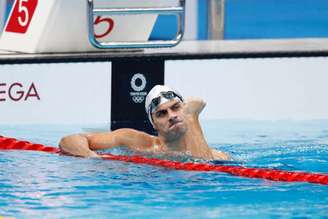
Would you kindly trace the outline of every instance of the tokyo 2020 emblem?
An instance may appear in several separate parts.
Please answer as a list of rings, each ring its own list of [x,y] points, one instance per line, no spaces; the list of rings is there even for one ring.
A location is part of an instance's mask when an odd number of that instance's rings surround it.
[[[132,97],[133,102],[138,104],[143,102],[145,100],[145,96],[148,94],[144,90],[146,87],[147,82],[146,78],[143,74],[139,73],[137,73],[133,75],[130,82],[131,87],[133,90],[134,91],[130,92],[131,99]]]

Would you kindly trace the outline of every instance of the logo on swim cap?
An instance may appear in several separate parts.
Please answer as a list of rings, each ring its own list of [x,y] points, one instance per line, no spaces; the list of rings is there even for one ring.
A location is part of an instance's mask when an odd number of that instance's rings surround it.
[[[147,82],[146,78],[143,74],[139,73],[137,73],[133,75],[130,82],[131,87],[133,90],[134,91],[130,92],[130,95],[134,103],[141,103],[145,100],[145,96],[148,94],[144,90],[146,87]]]

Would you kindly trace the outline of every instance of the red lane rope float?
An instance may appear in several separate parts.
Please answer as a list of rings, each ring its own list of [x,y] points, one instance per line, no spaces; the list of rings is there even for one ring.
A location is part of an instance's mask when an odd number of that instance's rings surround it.
[[[144,164],[163,167],[172,169],[190,171],[209,171],[222,172],[242,177],[266,179],[267,180],[289,182],[305,182],[328,185],[328,175],[326,174],[313,173],[301,172],[293,172],[289,171],[277,170],[266,168],[251,168],[239,166],[219,165],[215,165],[203,163],[180,162],[176,161],[165,160],[154,158],[147,158],[139,156],[128,156],[107,154],[103,154],[103,159],[108,160],[112,160],[136,163],[137,164]],[[34,144],[27,141],[20,141],[16,139],[12,138],[7,138],[0,135],[0,150],[24,150],[41,151],[51,153],[60,153],[60,149],[55,147],[46,146],[39,144]]]

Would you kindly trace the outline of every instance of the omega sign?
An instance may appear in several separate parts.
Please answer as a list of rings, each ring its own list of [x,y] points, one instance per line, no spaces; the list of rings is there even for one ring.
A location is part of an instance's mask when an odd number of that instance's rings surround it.
[[[130,92],[130,95],[134,103],[141,103],[144,101],[145,97],[147,94],[148,93],[143,90],[146,88],[147,81],[146,78],[143,74],[139,73],[137,73],[132,76],[130,83],[133,90],[134,91]]]
[[[27,101],[32,99],[36,100],[40,100],[40,96],[39,95],[36,87],[33,81],[31,84],[23,84],[19,82],[7,83],[0,82],[0,102],[13,101],[17,102],[20,101]]]

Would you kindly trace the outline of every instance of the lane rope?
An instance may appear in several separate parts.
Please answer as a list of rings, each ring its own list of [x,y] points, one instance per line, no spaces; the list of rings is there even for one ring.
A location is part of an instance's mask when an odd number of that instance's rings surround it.
[[[102,157],[105,160],[113,160],[126,162],[130,162],[138,164],[144,164],[168,168],[171,169],[189,171],[210,171],[227,173],[233,175],[243,177],[264,179],[273,181],[292,182],[305,182],[319,184],[328,185],[328,175],[326,174],[302,172],[288,171],[265,168],[251,168],[240,166],[218,165],[203,163],[182,162],[166,160],[154,158],[148,158],[140,156],[131,156],[107,154],[103,154]],[[14,138],[11,138],[0,136],[0,150],[24,150],[39,151],[56,154],[61,154],[60,149],[56,147],[47,146],[40,144],[36,144],[26,141],[21,141]]]

